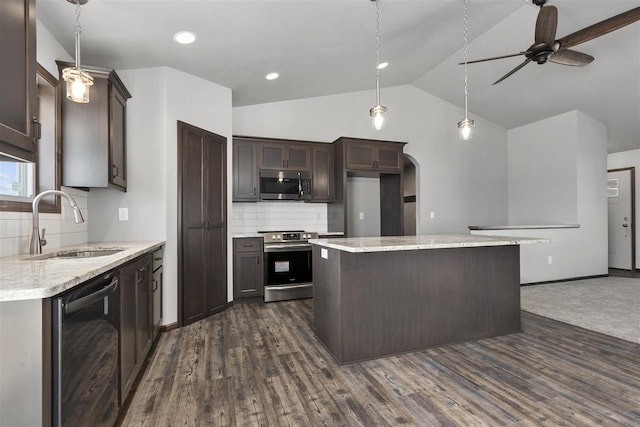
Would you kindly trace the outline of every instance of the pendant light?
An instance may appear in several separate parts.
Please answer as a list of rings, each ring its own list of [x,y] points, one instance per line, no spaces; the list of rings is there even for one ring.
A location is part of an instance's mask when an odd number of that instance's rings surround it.
[[[465,118],[458,123],[458,127],[460,131],[460,137],[464,140],[468,140],[472,137],[471,133],[472,129],[475,125],[475,121],[468,118],[468,85],[467,62],[468,62],[467,47],[468,32],[467,25],[467,18],[468,0],[464,0],[464,5],[464,90],[465,112]]]
[[[79,21],[80,19],[80,8],[81,4],[86,4],[88,0],[66,0],[76,6],[75,37],[75,67],[68,67],[62,70],[62,77],[66,84],[66,98],[74,102],[81,103],[88,103],[90,99],[89,96],[89,89],[93,84],[93,77],[88,73],[82,70],[80,66],[80,56],[81,52],[80,47],[80,37],[81,29]]]
[[[380,104],[380,70],[385,67],[380,67],[380,57],[379,50],[380,52],[379,31],[380,16],[379,9],[379,0],[370,0],[376,2],[376,105],[370,109],[370,115],[373,121],[373,125],[376,130],[381,130],[385,125],[388,108]]]

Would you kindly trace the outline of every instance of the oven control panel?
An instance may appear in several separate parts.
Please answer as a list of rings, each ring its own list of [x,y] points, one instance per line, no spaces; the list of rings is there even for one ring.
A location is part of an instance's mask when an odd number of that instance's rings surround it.
[[[296,242],[305,242],[310,239],[314,239],[318,238],[318,233],[314,232],[301,232],[298,231],[294,232],[266,232],[262,233],[264,236],[264,244],[279,242],[293,243]]]

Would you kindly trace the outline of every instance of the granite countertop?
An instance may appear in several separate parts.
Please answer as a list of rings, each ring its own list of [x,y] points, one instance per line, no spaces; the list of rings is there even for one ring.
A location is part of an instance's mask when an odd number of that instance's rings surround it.
[[[347,252],[373,252],[430,249],[496,246],[542,243],[551,242],[549,238],[533,238],[498,236],[488,236],[465,234],[445,234],[441,235],[395,236],[330,239],[312,239],[310,243]]]
[[[95,243],[57,248],[46,251],[41,255],[33,255],[25,254],[0,258],[0,302],[48,298],[56,295],[103,273],[113,269],[139,256],[157,249],[164,245],[165,241],[139,241],[135,242],[113,242]],[[99,250],[103,249],[123,249],[116,254],[89,258],[81,258],[41,259],[52,253],[70,252],[78,250]]]
[[[501,225],[487,226],[489,225],[481,226],[468,226],[469,230],[515,230],[538,229],[552,229],[575,228],[580,228],[580,224],[548,224],[546,225]]]

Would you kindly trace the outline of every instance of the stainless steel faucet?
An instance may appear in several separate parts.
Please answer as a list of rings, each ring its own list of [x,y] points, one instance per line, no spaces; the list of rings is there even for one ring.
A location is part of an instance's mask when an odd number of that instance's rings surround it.
[[[34,198],[32,203],[33,221],[33,226],[30,247],[30,254],[40,254],[42,251],[42,246],[47,244],[45,239],[44,241],[45,229],[42,230],[42,236],[40,236],[39,227],[39,204],[42,198],[51,195],[59,195],[68,199],[70,205],[73,209],[75,223],[81,223],[85,221],[78,206],[74,198],[68,194],[64,192],[56,190],[48,190],[40,193]]]

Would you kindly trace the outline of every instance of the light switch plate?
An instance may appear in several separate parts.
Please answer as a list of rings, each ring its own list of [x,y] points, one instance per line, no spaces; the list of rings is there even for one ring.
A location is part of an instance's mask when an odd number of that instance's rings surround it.
[[[364,220],[364,212],[359,212],[359,218],[360,220]]]
[[[326,259],[328,259],[328,250],[325,248],[321,248],[321,258]]]
[[[128,221],[128,208],[119,208],[119,221]]]

